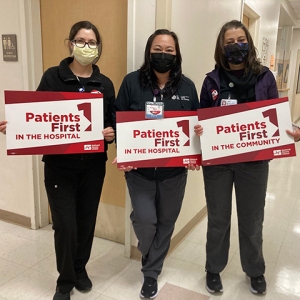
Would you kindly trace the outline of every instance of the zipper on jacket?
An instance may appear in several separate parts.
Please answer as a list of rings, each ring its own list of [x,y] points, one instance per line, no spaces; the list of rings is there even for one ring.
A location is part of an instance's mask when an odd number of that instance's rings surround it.
[[[156,173],[157,167],[154,167],[154,169],[153,180],[156,180]]]

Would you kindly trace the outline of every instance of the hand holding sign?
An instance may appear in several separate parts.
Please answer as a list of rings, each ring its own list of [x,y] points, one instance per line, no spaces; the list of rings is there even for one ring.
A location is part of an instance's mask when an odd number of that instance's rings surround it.
[[[198,137],[199,136],[203,133],[203,127],[199,124],[198,124],[194,126],[194,131]]]
[[[287,130],[286,129],[286,133],[287,133],[294,138],[295,143],[296,142],[300,141],[300,127],[293,123],[292,125],[293,129],[293,131]]]
[[[106,127],[102,132],[105,140],[108,142],[110,142],[114,140],[115,138],[115,132],[113,128],[111,127]]]
[[[7,124],[6,126],[7,122],[8,121],[0,121],[0,131],[1,133],[6,134],[6,128]]]
[[[121,165],[117,167],[119,168],[118,169],[121,171],[129,172],[130,171],[133,169],[135,170],[138,169],[132,166],[127,166]],[[112,164],[117,164],[117,157],[113,160]]]

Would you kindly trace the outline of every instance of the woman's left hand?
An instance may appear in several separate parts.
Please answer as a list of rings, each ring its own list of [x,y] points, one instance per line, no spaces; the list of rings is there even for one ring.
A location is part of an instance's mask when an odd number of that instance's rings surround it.
[[[203,127],[200,125],[198,124],[194,126],[194,131],[198,137],[199,136],[203,133]]]
[[[135,170],[138,168],[131,166],[120,166],[122,167],[118,167],[119,171],[122,171],[129,172],[133,169]],[[116,156],[112,163],[113,164],[117,164],[117,158]]]
[[[115,138],[115,132],[113,128],[111,127],[107,127],[105,128],[104,128],[102,132],[105,140],[108,142],[110,142],[114,140]]]

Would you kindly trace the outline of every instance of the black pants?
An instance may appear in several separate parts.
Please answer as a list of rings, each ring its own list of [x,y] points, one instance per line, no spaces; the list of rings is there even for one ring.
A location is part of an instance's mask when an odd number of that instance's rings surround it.
[[[256,277],[265,273],[265,264],[263,256],[262,243],[263,243],[262,234],[264,215],[264,210],[268,176],[268,161],[258,161],[260,162],[239,163],[233,164],[203,167],[206,201],[207,199],[208,221],[206,252],[207,259],[206,262],[206,270],[213,273],[220,273],[225,267],[228,261],[228,254],[230,243],[230,236],[232,205],[232,193],[233,185],[235,188],[238,222],[240,255],[243,271],[250,277]]]
[[[180,212],[184,195],[187,178],[187,172],[177,176],[167,179],[161,181],[157,180],[149,180],[131,171],[126,174],[126,179],[131,199],[133,210],[131,214],[131,218],[133,227],[138,240],[138,248],[141,252],[144,258],[146,258],[146,262],[142,269],[144,276],[151,277],[156,279],[161,272],[165,258],[168,252],[170,245],[171,237],[173,233],[176,221]]]
[[[85,268],[90,256],[93,239],[97,213],[102,187],[105,175],[105,162],[97,162],[93,163],[85,161],[74,160],[74,164],[71,168],[67,167],[56,166],[45,163],[44,173],[45,179],[45,185],[52,215],[54,234],[57,268],[59,275],[57,282],[57,286],[63,293],[71,291],[78,279],[86,278],[87,274]]]

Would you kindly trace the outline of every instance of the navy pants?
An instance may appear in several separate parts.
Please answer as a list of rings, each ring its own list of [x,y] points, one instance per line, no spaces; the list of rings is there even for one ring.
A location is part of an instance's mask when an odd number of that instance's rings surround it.
[[[53,223],[55,247],[58,275],[57,286],[63,293],[70,292],[76,284],[78,279],[86,278],[87,274],[85,268],[90,256],[94,234],[97,212],[103,183],[105,175],[105,162],[88,162],[75,159],[73,167],[64,167],[52,165],[45,163],[44,171],[45,179],[45,185],[52,216]]]
[[[268,161],[253,162],[241,163],[203,167],[204,180],[208,214],[207,242],[206,247],[206,270],[212,273],[219,273],[226,267],[228,260],[228,255],[230,244],[230,236],[232,205],[232,189],[235,188],[238,223],[239,237],[240,257],[243,270],[249,277],[256,277],[265,273],[265,265],[262,248],[262,234],[264,215],[264,210],[268,176]]]
[[[156,279],[161,272],[165,258],[169,250],[171,238],[174,230],[175,223],[180,212],[184,195],[187,178],[187,172],[172,178],[166,179],[161,181],[157,180],[149,180],[133,172],[127,172],[126,179],[132,204],[133,210],[131,214],[131,218],[133,227],[138,240],[138,248],[141,252],[144,258],[145,263],[142,269],[144,276],[151,277]]]

